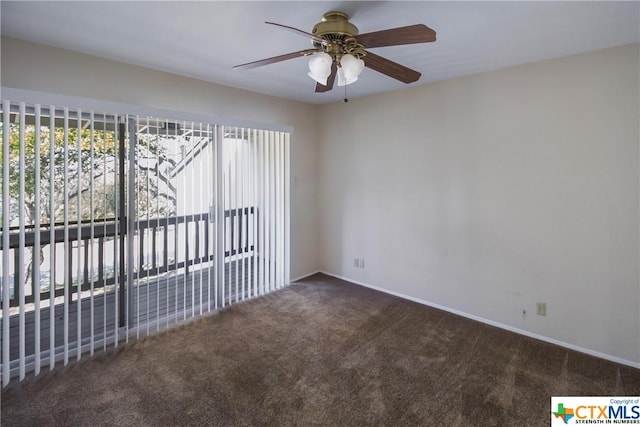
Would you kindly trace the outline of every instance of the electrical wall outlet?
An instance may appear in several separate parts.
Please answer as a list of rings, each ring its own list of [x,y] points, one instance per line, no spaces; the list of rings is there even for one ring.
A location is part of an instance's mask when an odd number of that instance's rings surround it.
[[[536,302],[536,311],[537,315],[544,316],[546,316],[546,303],[542,302],[538,302],[537,304]]]
[[[356,268],[360,267],[359,266],[359,260],[358,258],[354,258],[353,266]]]
[[[360,259],[359,262],[360,260],[359,264],[359,268],[365,269],[364,268],[364,259]]]

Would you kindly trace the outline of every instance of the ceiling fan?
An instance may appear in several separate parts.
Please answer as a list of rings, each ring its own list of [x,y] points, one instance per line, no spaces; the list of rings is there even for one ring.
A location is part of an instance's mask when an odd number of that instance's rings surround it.
[[[360,35],[356,26],[351,23],[347,14],[335,10],[324,14],[321,21],[314,26],[311,33],[292,27],[267,21],[266,24],[273,25],[310,38],[313,48],[298,51],[235,66],[236,69],[250,69],[303,56],[311,56],[308,75],[316,82],[315,92],[326,92],[331,90],[337,77],[339,87],[355,82],[365,66],[369,68],[405,83],[411,83],[420,79],[421,73],[370,52],[366,49],[381,47],[430,42],[436,41],[436,32],[423,24],[419,24],[368,33]]]

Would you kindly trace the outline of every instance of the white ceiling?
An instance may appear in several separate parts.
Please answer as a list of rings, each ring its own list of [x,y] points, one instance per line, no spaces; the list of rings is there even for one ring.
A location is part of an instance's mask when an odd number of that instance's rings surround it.
[[[280,2],[267,1],[251,2],[150,2],[110,2],[6,1],[0,2],[2,35],[73,50],[120,61],[285,98],[312,103],[332,102],[344,98],[343,87],[324,94],[314,94],[314,83],[307,75],[307,60],[299,58],[250,70],[234,70],[231,66],[311,47],[310,42],[304,37],[263,23],[271,21],[309,31],[325,12],[335,10],[346,12],[362,33],[419,23],[423,23],[437,31],[438,40],[434,43],[371,49],[376,53],[421,72],[422,78],[415,85],[614,46],[640,42],[640,2],[356,2],[350,1]],[[357,83],[347,87],[350,98],[401,88],[406,85],[366,68]]]

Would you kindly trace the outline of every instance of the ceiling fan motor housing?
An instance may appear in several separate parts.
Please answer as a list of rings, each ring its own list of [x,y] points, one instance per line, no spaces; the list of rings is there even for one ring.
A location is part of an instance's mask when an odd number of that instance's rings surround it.
[[[358,29],[356,26],[349,22],[348,15],[342,12],[332,11],[324,14],[321,22],[317,23],[312,29],[312,33],[317,36],[322,37],[330,41],[333,40],[342,40],[348,37],[353,37],[359,34]]]

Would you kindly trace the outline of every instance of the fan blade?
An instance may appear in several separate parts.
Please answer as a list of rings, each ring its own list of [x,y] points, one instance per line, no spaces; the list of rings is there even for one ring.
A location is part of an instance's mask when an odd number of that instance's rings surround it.
[[[430,28],[422,24],[410,25],[412,26],[401,27],[385,30],[363,34],[356,36],[356,40],[366,48],[370,48],[390,46],[410,44],[432,42],[436,41],[436,32]]]
[[[326,40],[311,33],[306,32],[302,30],[292,27],[276,23],[270,22],[264,22],[267,24],[276,26],[307,37],[313,39],[313,40],[322,44],[324,45],[328,44]]]
[[[365,66],[381,73],[405,83],[411,83],[416,81],[420,78],[421,73],[382,57],[367,51],[367,55],[362,58],[365,62]]]
[[[337,63],[333,61],[331,72],[327,80],[327,84],[326,86],[319,83],[316,84],[315,92],[317,93],[326,92],[332,90],[337,73]]]
[[[307,49],[299,51],[286,54],[268,58],[243,64],[234,66],[233,69],[250,69],[279,62],[291,59],[302,56],[306,56],[321,51],[314,49]]]

